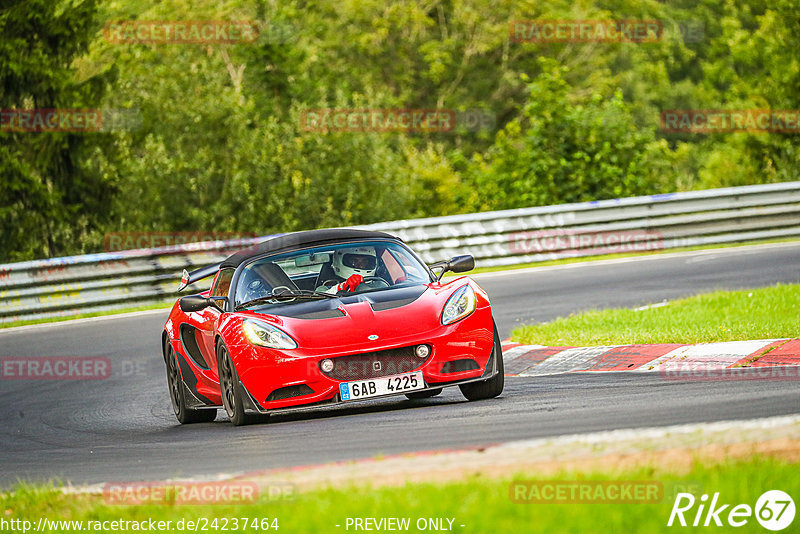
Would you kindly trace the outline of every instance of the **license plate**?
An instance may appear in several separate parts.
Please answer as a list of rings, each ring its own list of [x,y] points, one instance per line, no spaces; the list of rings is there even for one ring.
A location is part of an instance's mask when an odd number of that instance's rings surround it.
[[[416,372],[365,380],[355,381],[340,384],[340,396],[343,401],[349,401],[384,395],[388,395],[422,389],[426,388],[421,371]]]

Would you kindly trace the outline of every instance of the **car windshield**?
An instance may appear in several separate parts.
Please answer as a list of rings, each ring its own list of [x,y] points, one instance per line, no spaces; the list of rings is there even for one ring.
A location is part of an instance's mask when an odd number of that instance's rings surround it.
[[[396,288],[431,283],[429,271],[409,250],[399,243],[384,241],[357,241],[344,244],[321,246],[268,256],[251,262],[244,267],[236,283],[235,304],[237,308],[250,305],[277,304],[288,305],[305,300],[390,290]]]

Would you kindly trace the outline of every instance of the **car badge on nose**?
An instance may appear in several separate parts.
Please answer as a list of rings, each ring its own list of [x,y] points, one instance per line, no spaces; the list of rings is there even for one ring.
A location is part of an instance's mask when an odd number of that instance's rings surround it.
[[[367,338],[372,341],[376,340],[380,337],[377,335],[373,335],[375,334],[367,336],[369,337]]]
[[[377,361],[373,362],[373,370],[376,371],[381,371],[382,369],[382,365],[380,361]]]

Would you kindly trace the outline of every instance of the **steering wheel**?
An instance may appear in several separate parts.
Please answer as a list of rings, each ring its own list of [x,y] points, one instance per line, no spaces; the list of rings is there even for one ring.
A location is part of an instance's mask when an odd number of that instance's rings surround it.
[[[267,296],[270,294],[269,288],[262,280],[256,279],[247,284],[247,290],[245,300],[250,300]],[[293,297],[289,298],[285,297],[273,299],[269,302],[275,303],[280,302],[291,302],[297,299]],[[284,290],[292,291],[288,286],[277,286],[271,290],[272,295],[280,293],[280,290]]]
[[[319,287],[324,287],[326,290],[338,285],[339,283],[338,281],[334,280],[330,279],[332,280],[327,280],[321,283]]]
[[[373,283],[377,283],[377,287],[385,287],[387,288],[391,286],[386,280],[380,277],[376,276],[370,276],[364,278],[364,284],[370,283],[368,284],[372,285]]]
[[[267,294],[267,289],[263,281],[259,279],[255,279],[250,282],[246,285],[246,289],[245,300],[250,300],[264,296]]]
[[[390,284],[380,277],[376,276],[368,276],[370,277],[365,277],[361,285],[368,284],[374,287],[390,287]],[[340,282],[333,280],[327,280],[320,285],[329,289],[338,285]]]

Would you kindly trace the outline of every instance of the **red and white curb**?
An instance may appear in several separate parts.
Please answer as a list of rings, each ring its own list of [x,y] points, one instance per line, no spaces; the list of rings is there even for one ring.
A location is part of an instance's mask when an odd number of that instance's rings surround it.
[[[505,373],[511,376],[539,376],[575,372],[627,371],[672,373],[685,372],[702,372],[726,369],[800,366],[800,339],[773,339],[769,340],[739,341],[697,344],[640,344],[588,347],[556,347],[537,345],[524,345],[507,341],[503,342]]]

